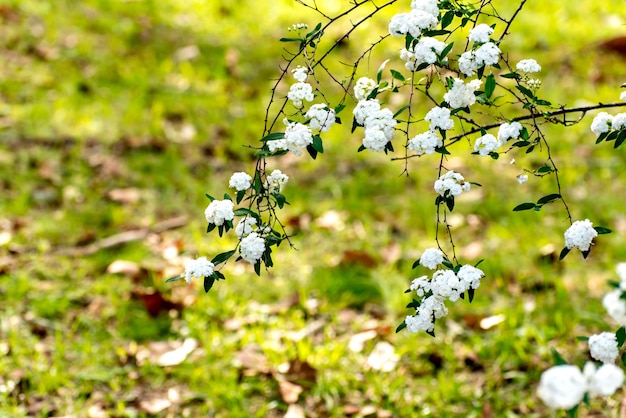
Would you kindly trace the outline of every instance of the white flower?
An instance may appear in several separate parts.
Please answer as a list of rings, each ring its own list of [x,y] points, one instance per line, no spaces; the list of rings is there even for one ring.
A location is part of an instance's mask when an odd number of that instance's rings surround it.
[[[307,77],[308,71],[307,67],[299,66],[292,70],[293,77],[299,82],[305,82],[305,81]]]
[[[577,366],[569,365],[561,365],[551,367],[542,373],[537,393],[543,402],[549,407],[553,409],[570,409],[579,404],[582,400],[587,389],[587,382],[584,375]]]
[[[616,115],[612,118],[612,120],[611,125],[614,130],[620,130],[626,128],[626,113],[620,113]]]
[[[489,38],[492,33],[493,35],[494,29],[486,24],[480,24],[470,30],[469,39],[470,42],[483,43],[489,42]]]
[[[420,265],[428,268],[432,270],[436,269],[438,265],[442,263],[444,258],[444,254],[440,249],[436,248],[427,248],[422,254],[420,258]]]
[[[532,89],[537,89],[541,86],[542,82],[540,79],[529,79],[527,82],[528,86]]]
[[[462,108],[472,106],[476,101],[476,97],[473,93],[481,87],[482,81],[478,80],[473,80],[466,84],[463,80],[456,78],[455,77],[452,88],[448,92],[444,94],[444,100],[453,108]]]
[[[407,148],[417,152],[417,155],[429,154],[433,154],[437,148],[442,146],[443,142],[439,136],[430,130],[426,132],[417,135],[409,141]]]
[[[460,174],[456,172],[452,171],[448,171],[439,178],[434,184],[434,190],[442,196],[444,196],[448,191],[450,195],[455,196],[460,194],[463,192],[468,192],[471,186],[470,183],[465,181],[464,177]]]
[[[296,23],[298,24],[294,24],[290,27],[288,27],[288,31],[292,31],[292,30],[296,31],[302,29],[307,29],[308,27],[308,25],[304,23]]]
[[[589,337],[588,343],[591,357],[603,363],[614,363],[618,355],[618,346],[616,336],[614,333],[608,332],[604,332],[599,334],[595,334]]]
[[[617,264],[616,268],[616,272],[618,276],[620,279],[620,289],[622,290],[626,290],[626,263],[622,262],[621,262]]]
[[[268,177],[267,175],[266,181],[264,187],[271,193],[280,193],[287,182],[289,178],[288,176],[284,174],[279,170],[274,170]]]
[[[620,93],[620,100],[625,100],[626,102],[626,91],[624,91]]]
[[[242,258],[251,264],[255,264],[262,256],[265,251],[265,242],[263,238],[259,236],[256,232],[252,232],[247,236],[240,241],[240,253]]]
[[[381,129],[377,126],[372,127],[364,130],[365,136],[362,142],[363,146],[368,149],[372,151],[379,152],[383,152],[387,144],[390,140],[389,136]]]
[[[474,146],[474,151],[478,153],[482,156],[486,156],[495,151],[500,147],[500,143],[493,135],[489,134],[485,134],[477,139]]]
[[[480,279],[484,277],[484,272],[476,267],[469,265],[463,265],[458,271],[457,275],[460,280],[462,285],[461,290],[465,291],[469,289],[477,289],[480,285]]]
[[[302,154],[302,150],[312,143],[313,140],[311,128],[303,124],[296,122],[289,122],[286,128],[284,139],[280,140],[285,149],[292,151],[294,155],[299,156]],[[268,147],[273,142],[278,142],[276,141],[269,141]],[[269,150],[273,152],[271,148]]]
[[[517,176],[517,180],[520,185],[526,183],[528,180],[528,175],[524,174],[521,174]]]
[[[291,85],[290,90],[287,95],[288,99],[292,102],[295,107],[298,108],[302,107],[303,100],[310,102],[314,99],[312,88],[310,84],[303,82],[299,82]]]
[[[430,291],[430,282],[427,276],[422,276],[413,280],[410,286],[410,290],[416,292],[417,296],[422,297]]]
[[[187,283],[191,283],[191,277],[196,277],[201,278],[212,275],[214,271],[214,264],[208,261],[206,257],[200,257],[194,260],[187,260],[185,263],[185,270],[183,274]]]
[[[621,296],[623,292],[622,290],[613,290],[605,295],[602,302],[609,315],[619,324],[626,327],[626,300],[622,299]]]
[[[246,236],[253,232],[253,226],[257,226],[257,219],[250,216],[245,216],[237,225],[235,231],[238,238],[241,239]]]
[[[315,104],[306,112],[305,116],[310,119],[309,127],[313,130],[318,130],[318,128],[320,132],[325,132],[329,130],[331,126],[335,123],[335,111],[324,104]]]
[[[380,110],[380,105],[377,99],[371,99],[369,100],[360,100],[357,105],[353,111],[357,124],[364,125],[366,119],[372,114]]]
[[[390,35],[398,37],[405,35],[408,33],[415,38],[419,38],[423,29],[433,29],[437,26],[438,21],[436,16],[424,10],[418,9],[413,9],[408,13],[403,13],[394,15],[391,20],[388,27]]]
[[[388,109],[381,109],[379,110],[370,112],[364,121],[365,133],[365,137],[363,140],[363,146],[368,149],[373,151],[380,152],[384,151],[386,145],[393,137],[395,133],[394,128],[398,122],[393,117],[393,113]]]
[[[410,71],[415,71],[419,65],[423,63],[434,64],[437,60],[437,56],[445,49],[446,44],[434,38],[428,37],[421,37],[417,44],[409,49],[403,48],[399,57],[405,61],[405,67]]]
[[[234,206],[233,201],[226,199],[224,200],[213,200],[208,206],[205,210],[205,215],[206,219],[209,223],[214,225],[219,226],[223,225],[225,221],[232,221],[234,218],[234,214],[233,210]]]
[[[475,59],[473,51],[467,51],[462,54],[459,58],[458,63],[460,71],[467,76],[472,76],[479,67]]]
[[[598,234],[593,228],[593,224],[587,219],[583,221],[576,221],[568,228],[564,234],[566,247],[570,249],[577,246],[581,251],[588,251],[593,240]]]
[[[445,306],[442,298],[432,295],[423,300],[416,312],[416,315],[410,315],[405,318],[405,322],[407,326],[407,330],[410,332],[415,333],[419,332],[420,330],[430,332],[434,331],[434,319],[443,317],[447,315],[448,311]]]
[[[370,93],[377,87],[377,83],[373,80],[366,77],[362,77],[358,79],[354,88],[355,97],[359,100],[366,100]]]
[[[613,118],[611,115],[606,112],[599,112],[594,118],[591,125],[591,131],[598,136],[610,130],[610,124]]]
[[[449,298],[450,301],[454,302],[458,300],[463,292],[461,283],[457,275],[451,270],[437,270],[433,275],[430,284],[433,295],[443,298]]]
[[[425,119],[426,121],[430,122],[430,130],[434,131],[437,129],[448,130],[454,127],[454,122],[450,118],[450,110],[446,108],[434,107],[426,114]]]
[[[229,187],[234,188],[239,191],[247,190],[251,185],[252,177],[244,172],[235,172],[231,177],[229,181]]]
[[[596,396],[612,396],[618,388],[621,387],[624,381],[624,373],[621,368],[613,364],[605,364],[596,369],[594,363],[588,362],[584,368],[584,373],[587,379],[589,395],[593,397]]]
[[[518,138],[522,129],[523,129],[522,125],[519,122],[515,121],[510,123],[506,122],[500,125],[498,132],[498,140],[501,146],[505,144],[509,139]]]
[[[494,65],[498,63],[501,51],[495,44],[491,42],[487,42],[474,51],[474,58],[479,67],[483,66]]]
[[[524,59],[519,61],[516,65],[516,69],[520,71],[522,71],[526,73],[533,73],[541,71],[541,67],[537,62],[536,60],[532,59]]]
[[[422,10],[434,16],[437,16],[439,12],[438,5],[438,0],[411,0],[411,9]]]

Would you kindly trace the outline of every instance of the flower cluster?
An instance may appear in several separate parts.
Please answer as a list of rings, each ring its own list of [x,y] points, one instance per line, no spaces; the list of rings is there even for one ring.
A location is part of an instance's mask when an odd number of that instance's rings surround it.
[[[305,82],[298,82],[290,86],[290,90],[287,95],[288,98],[296,108],[301,108],[303,105],[303,101],[305,100],[309,102],[313,101],[314,97],[311,85]]]
[[[244,172],[235,172],[231,177],[229,181],[229,187],[234,188],[238,191],[243,191],[248,189],[251,185],[252,177]]]
[[[194,260],[187,260],[185,263],[185,270],[183,275],[187,283],[191,283],[192,277],[204,277],[211,276],[214,271],[214,264],[208,261],[206,257],[200,257]]]
[[[373,80],[369,78],[365,77],[360,77],[357,81],[354,88],[355,98],[360,101],[363,100],[367,100],[368,97],[377,86],[377,83]]]
[[[426,114],[424,119],[430,123],[430,130],[434,131],[438,129],[443,130],[448,130],[454,128],[454,121],[450,119],[451,112],[448,108],[434,107]]]
[[[438,265],[442,263],[444,259],[444,254],[440,249],[436,248],[427,248],[422,254],[420,258],[420,265],[428,268],[432,270],[436,269]]]
[[[593,228],[593,224],[587,218],[583,221],[576,221],[564,232],[565,244],[566,248],[570,249],[577,246],[581,251],[585,252],[589,250],[593,240],[599,233]]]
[[[264,187],[270,193],[281,193],[284,186],[287,184],[289,177],[281,172],[281,171],[276,169],[271,172],[269,176],[267,176]]]
[[[476,97],[474,93],[479,89],[483,82],[479,80],[473,80],[466,84],[463,80],[454,77],[452,87],[448,92],[444,94],[444,100],[453,108],[464,108],[473,105],[476,101]]]
[[[478,153],[478,154],[482,156],[486,156],[493,152],[499,148],[501,144],[499,140],[491,134],[485,134],[477,139],[474,146],[474,151]]]
[[[308,27],[308,25],[304,23],[296,23],[298,24],[294,24],[286,29],[289,31],[297,31],[301,29],[307,29]]]
[[[604,332],[590,336],[588,342],[591,357],[603,363],[609,363],[614,364],[618,356],[619,352],[617,339],[615,333],[607,332]]]
[[[604,133],[609,131],[611,127],[611,122],[613,118],[609,113],[605,112],[599,112],[594,118],[591,125],[591,131],[598,136]]]
[[[626,292],[626,263],[618,263],[616,270],[620,281],[615,285],[615,289],[605,295],[603,299],[603,305],[612,319],[622,326],[626,326],[626,298],[623,296]]]
[[[460,174],[454,171],[448,171],[435,181],[434,186],[435,191],[441,196],[445,197],[446,195],[455,196],[459,195],[463,192],[468,192],[471,187],[470,183],[465,181],[464,177]]]
[[[264,238],[256,232],[252,232],[240,241],[240,254],[243,259],[251,264],[257,263],[263,255],[266,249],[265,242]]]
[[[446,48],[446,44],[443,42],[431,37],[421,37],[417,43],[408,48],[403,48],[400,54],[400,58],[405,61],[405,68],[410,71],[415,71],[423,63],[432,64],[436,62],[439,54]]]
[[[413,8],[410,12],[397,14],[393,16],[388,26],[389,32],[393,36],[398,37],[409,34],[414,38],[419,38],[424,30],[434,29],[437,24],[438,19],[436,14],[431,13],[435,9],[428,9],[427,4],[430,3],[434,3],[436,8],[436,0],[428,2],[424,0],[419,2],[413,2],[419,5],[420,8]]]
[[[501,147],[510,139],[515,139],[519,137],[523,127],[519,122],[515,121],[510,123],[506,122],[500,125],[497,136]]]
[[[431,131],[427,131],[427,132],[417,135],[408,142],[407,148],[411,150],[416,151],[417,155],[429,154],[433,154],[437,149],[443,145],[442,139],[438,135]]]
[[[309,120],[309,125],[310,129],[314,130],[318,130],[321,132],[327,132],[335,122],[335,111],[324,104],[313,104],[310,108],[305,115]]]
[[[302,155],[302,150],[304,149],[313,142],[312,132],[310,127],[298,122],[290,122],[285,120],[286,125],[287,125],[283,139],[268,141],[268,145],[270,152],[274,152],[278,150],[290,150],[294,155],[298,156]]]
[[[232,201],[228,199],[224,200],[213,200],[208,206],[205,210],[205,216],[207,221],[211,224],[218,226],[222,226],[226,222],[234,220],[234,205]]]
[[[353,111],[356,123],[365,128],[362,144],[364,148],[378,152],[382,152],[386,150],[389,143],[395,134],[394,129],[397,123],[389,109],[381,108],[377,99],[366,99],[377,86],[374,80],[363,77],[358,80],[354,89],[356,98],[361,98]]]
[[[461,72],[467,76],[471,76],[480,68],[484,66],[491,66],[495,65],[499,62],[501,51],[493,42],[488,42],[473,50],[464,52],[460,57],[458,61],[459,69]]]
[[[486,24],[479,24],[471,30],[468,38],[470,42],[475,42],[481,44],[487,43],[490,39],[490,35],[492,35],[495,29]]]
[[[599,396],[611,396],[624,382],[624,372],[618,367],[612,364],[605,364],[597,368],[593,363],[587,362],[582,371],[576,366],[567,364],[554,366],[544,371],[541,377],[537,393],[543,402],[552,409],[571,409],[580,403],[586,394],[592,397]]]
[[[532,59],[524,59],[519,61],[516,65],[516,69],[523,72],[528,73],[533,73],[541,71],[541,67],[537,62],[536,60]]]

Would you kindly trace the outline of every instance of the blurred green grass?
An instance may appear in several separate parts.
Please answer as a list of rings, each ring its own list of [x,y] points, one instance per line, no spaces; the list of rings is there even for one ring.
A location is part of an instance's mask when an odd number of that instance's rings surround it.
[[[228,265],[226,277],[206,296],[198,286],[164,285],[168,273],[180,271],[180,256],[210,255],[229,249],[233,242],[204,235],[204,193],[224,192],[230,172],[250,169],[251,153],[245,146],[259,139],[270,88],[278,74],[282,44],[277,41],[295,21],[318,22],[288,0],[265,5],[254,2],[159,1],[0,1],[0,142],[0,223],[6,241],[0,247],[0,313],[0,416],[148,416],[154,400],[170,402],[157,416],[282,416],[289,406],[280,393],[277,370],[296,360],[309,364],[317,373],[299,382],[304,389],[297,404],[310,416],[345,416],[351,406],[365,416],[366,407],[396,416],[544,416],[546,411],[533,394],[539,375],[551,362],[550,348],[557,348],[569,359],[582,361],[585,346],[573,337],[608,330],[600,300],[616,262],[625,259],[623,200],[624,151],[595,145],[586,121],[571,129],[546,128],[574,218],[589,218],[616,231],[601,239],[587,262],[572,253],[563,264],[553,261],[560,248],[566,216],[556,204],[536,213],[511,213],[513,206],[555,191],[553,179],[534,179],[520,187],[514,178],[522,169],[542,165],[544,157],[510,153],[496,161],[474,158],[454,162],[469,179],[485,185],[457,203],[454,220],[457,250],[468,263],[483,258],[486,276],[473,304],[455,303],[446,322],[438,325],[436,338],[392,331],[404,315],[414,258],[434,241],[433,169],[438,162],[424,158],[410,162],[410,179],[400,176],[403,166],[382,156],[356,152],[361,138],[347,135],[348,122],[325,137],[325,154],[315,161],[285,157],[269,163],[289,174],[287,222],[295,233],[296,252],[280,247],[274,271],[258,278],[247,267]],[[622,33],[625,19],[621,1],[579,2],[576,7],[557,1],[528,4],[527,14],[512,26],[510,60],[534,57],[544,66],[542,93],[554,103],[584,104],[615,101],[626,76],[621,58],[599,51],[597,42]],[[144,239],[81,256],[63,255],[66,250],[179,216],[188,217],[185,227],[147,234]],[[163,367],[146,355],[154,341],[179,341],[190,336],[201,346],[178,366]],[[402,359],[391,373],[367,369],[367,356],[379,341],[391,342]],[[360,53],[370,34],[387,27],[383,18],[354,35],[340,52],[345,58]],[[146,291],[184,305],[152,317],[144,304]],[[255,346],[273,374],[241,361],[241,352]],[[347,348],[353,335],[375,328],[377,335],[356,352]],[[503,313],[505,321],[486,332],[475,325],[480,318]],[[360,70],[372,76],[388,51],[376,51]],[[116,260],[130,260],[140,270],[116,274],[106,270]],[[594,401],[590,411],[617,411],[615,404]],[[113,198],[112,191],[133,189],[137,197]],[[317,323],[324,325],[299,339],[292,335]],[[409,7],[399,2],[382,14],[388,16]],[[336,71],[349,73],[337,59]]]

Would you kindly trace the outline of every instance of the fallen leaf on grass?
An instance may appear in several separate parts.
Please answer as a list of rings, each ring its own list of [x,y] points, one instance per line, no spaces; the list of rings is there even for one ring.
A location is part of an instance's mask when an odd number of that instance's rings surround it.
[[[288,409],[284,416],[284,418],[305,418],[304,408],[294,404],[290,404]]]
[[[377,343],[367,360],[367,364],[371,369],[386,372],[394,370],[396,365],[399,360],[399,356],[395,353],[395,349],[390,343],[382,341],[382,342]]]
[[[125,204],[135,203],[140,200],[141,195],[141,191],[136,188],[122,188],[110,190],[107,194],[108,199],[114,202]]]
[[[246,376],[254,376],[258,374],[270,374],[269,362],[266,356],[262,352],[260,347],[255,344],[250,344],[245,347],[236,353],[235,356],[234,366],[243,369],[243,374]]]
[[[138,274],[140,270],[140,266],[136,263],[131,261],[125,260],[116,260],[107,267],[106,272],[110,274],[123,274],[129,276],[134,276]]]
[[[164,297],[162,293],[155,289],[150,289],[146,290],[138,288],[131,291],[131,296],[137,300],[141,300],[146,310],[151,317],[156,317],[162,313],[166,313],[172,310],[181,311],[183,307],[182,303],[173,302]]]
[[[303,387],[299,385],[295,384],[283,379],[278,379],[279,388],[281,397],[285,403],[290,404],[297,403],[299,396],[303,391]]]
[[[159,413],[170,407],[172,403],[169,399],[161,398],[151,398],[153,399],[141,400],[139,403],[140,408],[145,412],[149,413],[154,415]]]
[[[153,364],[164,367],[173,366],[180,364],[198,347],[198,341],[192,338],[188,338],[183,341],[174,341],[152,342],[148,344],[148,346],[138,350],[136,354],[137,363],[141,365],[145,360],[149,360]]]
[[[502,314],[491,316],[482,319],[480,322],[480,326],[482,329],[487,330],[498,325],[506,320],[506,316]]]
[[[360,352],[363,350],[365,342],[366,342],[377,337],[378,333],[374,330],[367,331],[356,334],[351,337],[348,346],[348,348],[352,351],[356,353]]]

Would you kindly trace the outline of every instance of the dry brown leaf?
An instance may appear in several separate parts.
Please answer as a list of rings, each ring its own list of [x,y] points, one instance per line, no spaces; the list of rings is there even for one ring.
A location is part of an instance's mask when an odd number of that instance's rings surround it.
[[[301,386],[282,379],[279,379],[278,381],[280,393],[282,398],[285,403],[290,404],[297,403],[299,396],[303,391],[303,387]]]
[[[285,374],[288,376],[289,380],[300,381],[306,381],[314,383],[317,377],[317,370],[311,366],[308,362],[304,361],[304,362],[298,359],[294,359],[289,362],[289,367]]]
[[[359,415],[365,417],[376,414],[377,410],[377,408],[373,405],[367,405],[363,407],[362,407],[359,412]]]
[[[154,415],[159,413],[173,405],[170,400],[166,398],[159,398],[155,397],[155,398],[146,399],[139,401],[139,406],[143,411]]]
[[[345,250],[343,254],[341,261],[341,265],[356,265],[363,266],[368,268],[372,268],[378,266],[378,261],[375,257],[364,251],[352,250]]]
[[[401,259],[402,254],[402,250],[399,244],[395,242],[393,242],[384,248],[383,249],[381,255],[386,264],[391,264],[395,263]]]
[[[136,288],[131,293],[132,298],[139,300],[142,302],[146,310],[151,317],[156,317],[162,313],[167,313],[171,310],[181,311],[183,307],[182,303],[173,302],[163,296],[163,294],[157,290],[152,288],[148,289]]]
[[[284,418],[305,418],[304,408],[294,404],[290,404],[288,408],[287,412],[285,413]]]
[[[198,341],[192,338],[188,338],[183,341],[173,341],[153,342],[149,343],[147,347],[143,347],[137,350],[135,356],[138,364],[141,365],[146,359],[152,363],[164,367],[177,365],[183,362],[198,346]],[[126,350],[132,355],[133,349]]]
[[[107,197],[112,201],[119,203],[126,204],[136,203],[141,197],[141,191],[136,188],[122,188],[110,190],[107,194]]]
[[[244,374],[248,376],[253,376],[257,374],[269,374],[270,372],[269,362],[266,356],[262,352],[260,347],[255,344],[250,344],[245,347],[236,353],[235,358],[235,367],[244,368]]]
[[[128,276],[133,276],[137,275],[140,271],[140,266],[136,262],[125,260],[116,260],[107,267],[106,272],[110,274],[124,274]]]

